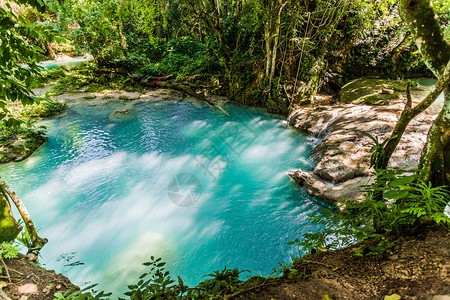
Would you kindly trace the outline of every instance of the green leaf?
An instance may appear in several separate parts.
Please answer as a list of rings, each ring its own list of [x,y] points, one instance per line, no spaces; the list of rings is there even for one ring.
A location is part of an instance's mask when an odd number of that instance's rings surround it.
[[[385,193],[384,196],[389,199],[399,199],[404,197],[410,193],[406,190],[392,190]]]
[[[390,295],[386,295],[384,298],[384,300],[400,300],[401,298],[401,296],[397,294],[393,293],[395,294]]]
[[[183,287],[184,286],[184,282],[183,281],[180,277],[179,275],[178,278],[178,283],[180,287]]]
[[[411,183],[416,179],[415,176],[404,176],[390,182],[389,185],[389,186],[393,187],[397,187],[403,185],[407,185]]]

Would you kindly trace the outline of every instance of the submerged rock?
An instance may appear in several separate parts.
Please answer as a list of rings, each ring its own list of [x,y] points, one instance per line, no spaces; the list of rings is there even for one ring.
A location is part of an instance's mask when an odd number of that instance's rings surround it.
[[[127,109],[120,109],[114,111],[109,115],[109,119],[113,121],[121,121],[119,122],[125,121],[129,119],[131,115],[131,112]]]
[[[110,116],[121,115],[125,115],[130,114],[129,110],[125,109],[119,109],[121,110],[116,110],[111,113]]]

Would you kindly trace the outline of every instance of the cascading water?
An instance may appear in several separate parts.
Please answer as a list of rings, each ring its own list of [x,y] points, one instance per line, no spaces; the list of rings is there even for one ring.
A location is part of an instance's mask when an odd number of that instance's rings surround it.
[[[148,261],[150,256],[162,257],[173,276],[180,275],[187,284],[195,284],[202,280],[201,276],[225,267],[251,270],[250,275],[269,275],[278,262],[288,262],[297,249],[286,244],[308,232],[317,232],[321,227],[311,223],[306,216],[317,213],[322,207],[287,178],[285,172],[292,168],[310,169],[311,165],[309,158],[310,146],[305,135],[293,129],[282,127],[280,118],[268,115],[262,111],[229,104],[225,106],[232,118],[201,103],[184,101],[158,101],[138,103],[109,102],[101,105],[86,101],[72,104],[67,113],[45,122],[48,127],[48,142],[27,160],[2,166],[2,175],[27,205],[41,236],[48,238],[49,242],[42,250],[42,264],[46,267],[64,273],[75,283],[81,285],[86,282],[99,283],[98,288],[120,294],[144,272],[143,262]],[[111,111],[127,108],[130,113],[110,117]]]

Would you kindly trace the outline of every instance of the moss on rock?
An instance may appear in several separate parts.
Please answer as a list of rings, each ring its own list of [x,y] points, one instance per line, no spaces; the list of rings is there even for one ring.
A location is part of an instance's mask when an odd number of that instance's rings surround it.
[[[398,99],[402,91],[405,91],[407,82],[402,80],[377,79],[365,78],[361,78],[352,81],[343,86],[338,96],[338,100],[343,103],[354,104],[381,105],[387,105],[392,100]],[[390,90],[395,91],[392,93],[383,93],[382,90]]]
[[[22,161],[28,157],[42,145],[47,139],[42,131],[38,129],[32,128],[27,128],[5,133],[2,131],[2,136],[0,136],[0,163],[6,163],[14,161]]]

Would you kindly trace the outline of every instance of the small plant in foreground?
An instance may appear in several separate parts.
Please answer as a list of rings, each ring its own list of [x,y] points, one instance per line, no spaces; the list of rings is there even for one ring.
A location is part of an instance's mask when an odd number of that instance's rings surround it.
[[[372,146],[370,152],[371,153],[372,153],[370,161],[370,167],[376,166],[381,162],[383,162],[386,158],[385,147],[388,142],[398,137],[396,135],[386,139],[382,142],[379,141],[378,137],[375,137],[370,134],[369,133],[360,131],[360,133],[361,133],[371,139],[373,143],[367,144]]]
[[[24,223],[22,219],[19,219],[18,224],[24,228],[19,234],[16,238],[16,241],[20,244],[27,248],[30,252],[33,252],[34,251],[32,242],[26,226],[23,226]]]
[[[0,262],[1,260],[0,269],[0,275],[3,271],[3,267],[4,269],[5,267],[8,278],[9,278],[9,274],[5,263],[4,258],[7,259],[15,258],[17,257],[19,252],[17,247],[14,244],[10,243],[4,242],[0,244]]]
[[[386,234],[398,235],[405,233],[414,233],[421,229],[423,225],[432,224],[439,226],[449,227],[450,220],[443,211],[450,198],[450,194],[447,187],[432,187],[430,183],[426,183],[416,174],[410,175],[404,171],[395,169],[391,170],[378,170],[377,175],[378,181],[374,184],[365,187],[366,195],[363,201],[345,201],[341,213],[337,214],[329,210],[324,210],[321,216],[310,216],[312,221],[325,227],[322,232],[305,234],[303,240],[296,240],[288,244],[299,246],[303,251],[309,251],[314,248],[321,247],[332,249],[337,249],[368,239],[373,239],[378,241],[376,245],[358,253],[381,256],[391,247],[390,242],[386,239]],[[384,195],[380,198],[374,196],[380,193]]]
[[[74,291],[73,290],[69,290],[64,293],[58,292],[54,294],[54,300],[105,300],[110,299],[111,293],[99,292],[95,291],[94,288],[97,284],[95,284],[87,287],[79,291],[72,292]]]
[[[11,243],[4,242],[0,244],[0,256],[3,258],[9,259],[11,258],[15,258],[17,257],[19,252],[17,247]]]
[[[183,280],[179,276],[176,282],[170,277],[169,272],[165,268],[165,263],[161,261],[161,258],[157,258],[151,257],[151,261],[143,264],[151,269],[149,271],[141,275],[137,284],[128,286],[129,291],[124,294],[133,300],[142,299],[221,299],[226,295],[233,293],[239,290],[243,282],[239,278],[240,274],[246,271],[240,271],[236,268],[232,269],[225,268],[221,271],[216,271],[205,276],[212,278],[207,279],[200,283],[195,287],[191,288],[184,284]]]

